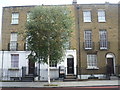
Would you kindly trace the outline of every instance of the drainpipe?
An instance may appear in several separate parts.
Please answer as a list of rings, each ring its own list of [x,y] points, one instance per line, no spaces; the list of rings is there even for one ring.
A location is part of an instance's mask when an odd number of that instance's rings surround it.
[[[81,78],[81,55],[80,50],[81,52],[80,47],[80,6],[75,7],[77,8],[77,20],[78,24],[77,22],[78,26],[78,69],[79,67],[78,72],[80,76],[80,80]]]
[[[2,81],[3,79],[3,67],[4,55],[4,50],[2,50]]]

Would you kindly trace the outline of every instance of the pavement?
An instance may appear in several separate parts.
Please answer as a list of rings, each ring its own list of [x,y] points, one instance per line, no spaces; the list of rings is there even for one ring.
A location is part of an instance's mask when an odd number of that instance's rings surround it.
[[[51,82],[51,86],[44,86],[49,84],[47,83],[49,82],[0,82],[0,88],[5,87],[85,87],[89,86],[87,87],[92,86],[120,86],[120,80],[89,80],[87,81],[73,81],[69,82],[57,81]]]

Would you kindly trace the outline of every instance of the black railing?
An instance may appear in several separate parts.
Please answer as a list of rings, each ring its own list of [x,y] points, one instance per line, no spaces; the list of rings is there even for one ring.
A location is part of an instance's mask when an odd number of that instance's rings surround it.
[[[17,51],[18,49],[18,43],[14,42],[10,42],[12,43],[8,43],[8,50],[11,51]]]
[[[30,50],[28,48],[28,44],[26,43],[24,43],[24,50],[26,51]]]
[[[94,48],[94,42],[83,42],[83,46],[84,50],[93,50]]]
[[[110,48],[110,42],[106,41],[105,42],[101,41],[97,43],[99,43],[99,50],[109,50]]]

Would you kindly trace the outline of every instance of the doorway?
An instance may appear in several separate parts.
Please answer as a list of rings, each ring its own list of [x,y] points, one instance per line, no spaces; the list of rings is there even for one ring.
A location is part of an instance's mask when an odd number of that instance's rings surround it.
[[[29,69],[28,74],[34,75],[35,69],[35,62],[31,60],[29,60]]]
[[[107,64],[108,72],[110,75],[114,75],[114,65],[113,58],[107,58]]]
[[[115,73],[115,58],[114,54],[110,53],[109,52],[106,56],[107,63],[106,67],[107,65],[107,74],[112,75],[116,74]]]
[[[73,57],[71,58],[67,58],[67,74],[74,74],[74,58]]]

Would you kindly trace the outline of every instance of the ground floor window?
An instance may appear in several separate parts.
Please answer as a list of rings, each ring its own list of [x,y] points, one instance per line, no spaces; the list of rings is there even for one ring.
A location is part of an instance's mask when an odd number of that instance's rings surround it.
[[[11,54],[11,67],[14,68],[18,68],[19,66],[19,54]]]
[[[87,57],[87,68],[90,69],[97,69],[97,55],[95,54],[88,54]]]

